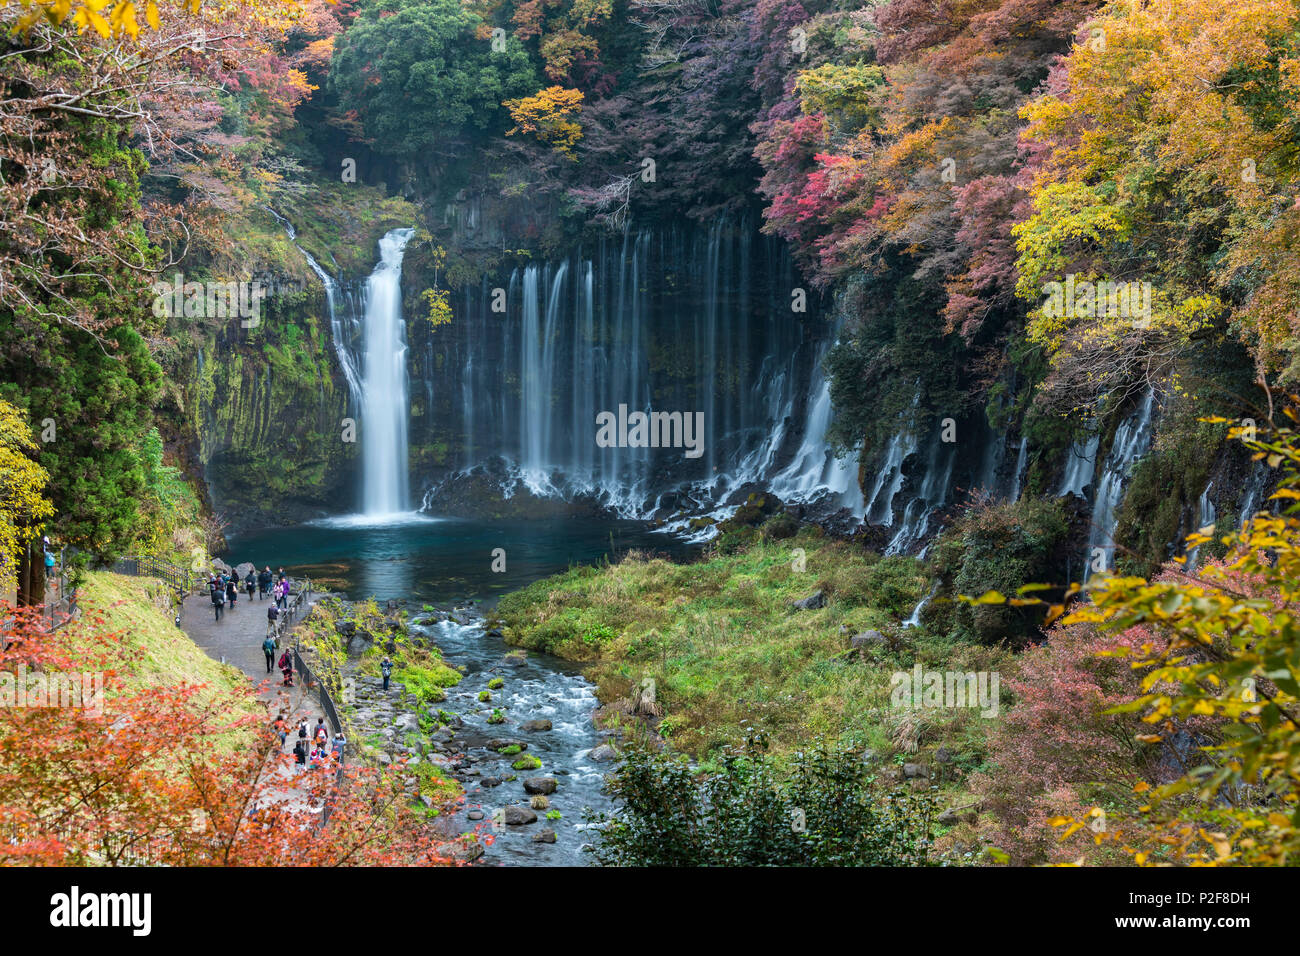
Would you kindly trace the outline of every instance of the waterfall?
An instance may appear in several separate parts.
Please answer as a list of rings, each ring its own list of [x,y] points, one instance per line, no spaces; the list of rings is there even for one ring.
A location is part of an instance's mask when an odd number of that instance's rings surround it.
[[[1083,497],[1088,486],[1093,480],[1096,456],[1100,439],[1097,434],[1092,434],[1086,439],[1073,443],[1069,451],[1061,485],[1056,496],[1060,497],[1070,494]]]
[[[1239,529],[1259,511],[1263,498],[1263,493],[1269,478],[1270,470],[1263,461],[1254,463],[1244,491],[1238,522]]]
[[[925,539],[931,516],[946,504],[956,457],[956,443],[942,441],[942,432],[937,430],[928,451],[924,473],[919,491],[904,507],[901,526],[887,546],[886,554],[898,554],[907,552]]]
[[[920,626],[920,616],[927,604],[933,599],[939,588],[940,582],[935,580],[926,595],[922,597],[909,616],[903,623],[903,628],[910,628]]]
[[[1018,500],[1023,486],[1027,465],[1028,437],[1023,436],[1020,444],[1012,480],[1011,490],[1008,500],[1013,503]]]
[[[1099,482],[1091,518],[1091,528],[1085,560],[1084,581],[1091,575],[1095,558],[1100,550],[1103,559],[1101,567],[1113,572],[1114,533],[1117,521],[1116,510],[1121,502],[1124,488],[1132,465],[1147,449],[1150,443],[1154,404],[1154,389],[1149,388],[1138,406],[1118,427]]]
[[[1208,527],[1212,529],[1207,534],[1213,534],[1213,526],[1217,520],[1217,509],[1210,497],[1210,493],[1213,487],[1212,481],[1207,484],[1198,501],[1197,523],[1194,530],[1200,531]],[[1200,546],[1192,548],[1187,556],[1185,566],[1189,571],[1197,566],[1200,550]]]
[[[401,227],[388,232],[379,242],[380,261],[366,283],[361,391],[362,501],[364,515],[371,517],[389,516],[407,511],[409,507],[408,482],[408,400],[405,327],[401,306],[401,266],[405,248],[415,230]]]

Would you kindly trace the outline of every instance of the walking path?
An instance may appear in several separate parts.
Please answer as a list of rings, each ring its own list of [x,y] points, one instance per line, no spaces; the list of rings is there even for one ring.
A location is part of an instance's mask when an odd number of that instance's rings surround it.
[[[214,619],[213,607],[206,592],[186,597],[182,625],[187,635],[212,658],[233,665],[245,673],[257,689],[257,696],[268,704],[268,723],[279,713],[284,712],[290,728],[283,751],[290,754],[297,739],[296,729],[299,721],[306,719],[310,728],[315,727],[318,719],[326,717],[318,701],[309,691],[300,676],[295,673],[295,687],[283,687],[281,672],[274,666],[271,674],[266,673],[265,657],[261,646],[267,632],[266,609],[273,601],[269,598],[249,601],[245,592],[241,594],[234,608],[226,607],[219,621]],[[273,780],[288,780],[299,770],[292,764],[287,764],[273,773]],[[281,787],[276,799],[291,799],[292,793]],[[276,650],[275,663],[286,649],[286,645]],[[303,618],[307,604],[298,620]]]

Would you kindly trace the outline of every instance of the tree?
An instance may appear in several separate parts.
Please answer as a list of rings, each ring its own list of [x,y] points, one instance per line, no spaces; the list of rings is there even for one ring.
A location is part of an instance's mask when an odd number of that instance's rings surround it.
[[[7,592],[15,586],[17,569],[25,546],[39,536],[43,521],[54,512],[49,502],[43,495],[50,476],[34,459],[37,448],[26,423],[18,408],[0,399],[0,592]]]
[[[457,0],[400,0],[391,10],[375,2],[365,8],[351,27],[337,40],[329,77],[329,88],[338,96],[340,109],[358,114],[367,140],[383,153],[406,159],[433,156],[452,157],[472,131],[502,130],[502,101],[536,90],[535,74],[527,54],[518,40],[509,36],[501,52],[494,52],[491,40],[479,37],[480,19]]]
[[[338,865],[432,865],[450,863],[452,849],[437,837],[401,782],[405,772],[349,768],[341,785],[330,771],[293,774],[250,687],[225,692],[201,685],[132,687],[132,661],[122,653],[123,644],[92,613],[51,633],[30,609],[4,607],[0,615],[0,693],[10,698],[0,710],[0,824],[7,836],[0,844],[0,863],[50,865],[128,865],[138,861],[177,866]],[[69,706],[46,706],[54,689]],[[21,686],[27,706],[12,706]],[[85,678],[102,677],[100,689]]]
[[[573,150],[583,134],[581,126],[569,117],[580,112],[584,97],[581,91],[554,86],[536,92],[533,96],[505,101],[504,105],[509,111],[515,125],[507,132],[507,136],[520,132],[533,135],[559,153],[571,159],[575,158]]]

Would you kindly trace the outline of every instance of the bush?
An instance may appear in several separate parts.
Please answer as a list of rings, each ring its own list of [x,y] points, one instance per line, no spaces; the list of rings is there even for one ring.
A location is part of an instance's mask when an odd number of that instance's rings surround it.
[[[795,754],[790,772],[782,775],[774,760],[752,746],[746,752],[726,751],[714,773],[700,774],[683,756],[631,749],[610,784],[611,794],[622,803],[616,815],[587,814],[588,820],[600,824],[598,842],[586,848],[602,866],[766,866],[923,865],[929,862],[932,798],[899,792],[877,793],[868,769],[857,752],[816,748]]]
[[[991,590],[1010,595],[1025,584],[1046,580],[1063,580],[1069,533],[1061,502],[1022,498],[1018,502],[971,507],[946,531],[936,545],[932,568],[943,583],[944,595],[981,594]],[[955,639],[991,644],[1007,641],[1018,645],[1038,635],[1043,613],[1040,607],[1015,607],[1003,604],[974,606],[944,601],[931,605],[926,625]]]

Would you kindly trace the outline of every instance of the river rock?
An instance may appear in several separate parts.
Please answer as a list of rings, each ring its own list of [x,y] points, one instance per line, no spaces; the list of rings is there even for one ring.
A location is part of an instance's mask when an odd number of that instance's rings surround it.
[[[485,852],[483,846],[476,841],[465,840],[456,842],[449,848],[448,853],[452,858],[465,862],[471,862],[482,856]]]
[[[548,799],[545,795],[537,794],[531,798],[529,805],[533,810],[542,811],[549,809],[550,803]]]
[[[529,808],[516,805],[510,805],[504,808],[503,820],[506,825],[513,826],[528,825],[536,822],[538,818],[537,814]]]
[[[413,714],[404,714],[395,718],[393,722],[394,726],[403,731],[408,732],[419,732],[419,717]]]
[[[482,777],[479,782],[482,787],[495,787],[500,785],[502,781],[499,777],[493,776],[489,776],[485,777]]]
[[[603,743],[592,749],[589,754],[589,758],[595,762],[605,762],[617,759],[618,753],[613,746],[608,743]]]
[[[910,763],[903,764],[903,776],[906,778],[929,778],[929,768],[922,764]]]
[[[484,813],[480,810],[472,810],[467,813],[467,820],[476,821],[484,819]]]
[[[558,785],[556,779],[549,777],[535,777],[525,779],[523,784],[525,792],[532,794],[539,794],[548,795],[555,792]]]
[[[797,610],[813,610],[825,607],[827,602],[824,590],[818,589],[809,596],[797,601],[791,603],[791,608]]]
[[[496,751],[513,746],[517,746],[522,750],[526,750],[528,745],[525,741],[516,739],[502,738],[494,738],[487,741],[485,745],[487,749]]]
[[[535,719],[524,722],[520,726],[520,731],[537,732],[550,731],[553,726],[552,721],[548,719]]]
[[[555,832],[552,828],[546,828],[533,835],[533,842],[553,844],[558,840]]]

